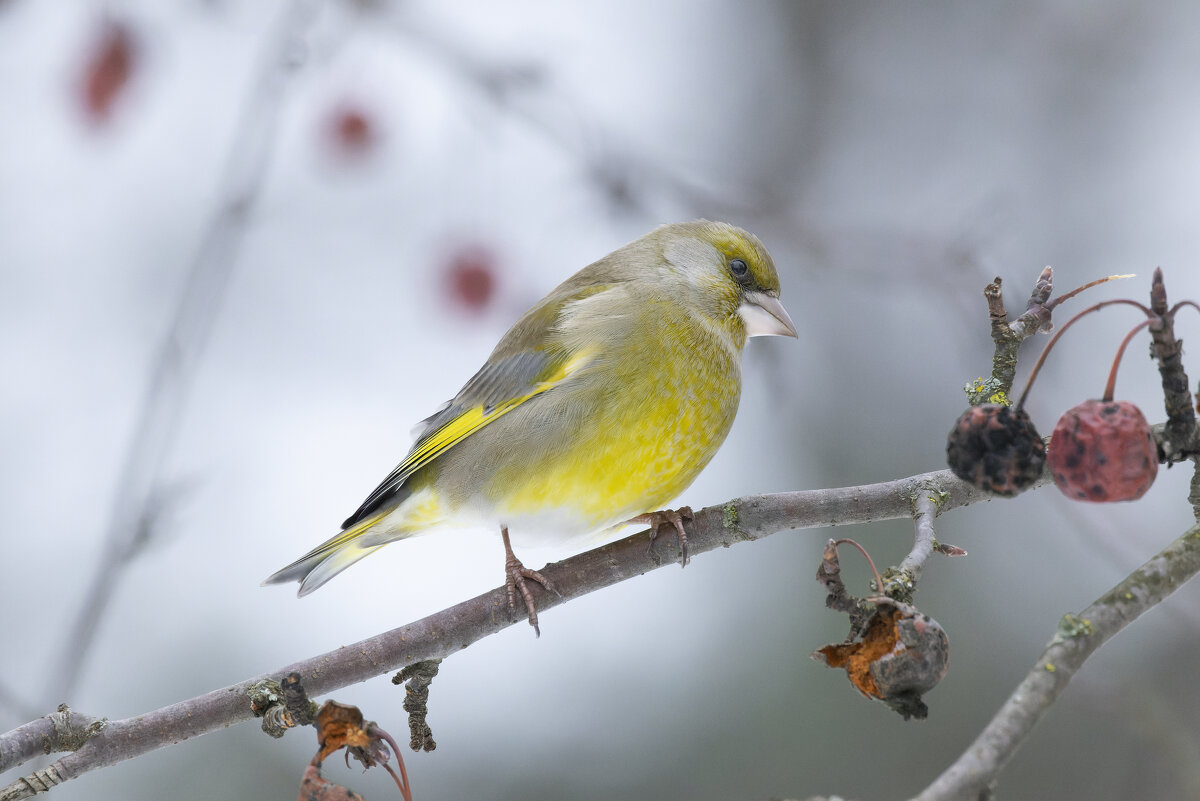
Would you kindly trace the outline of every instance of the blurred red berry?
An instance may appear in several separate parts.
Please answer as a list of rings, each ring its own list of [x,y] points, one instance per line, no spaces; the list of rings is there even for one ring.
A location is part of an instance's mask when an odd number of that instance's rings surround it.
[[[102,124],[108,120],[115,104],[127,86],[136,64],[136,47],[132,31],[122,23],[108,21],[103,24],[98,36],[90,50],[82,76],[80,101],[87,116],[93,124]]]
[[[1025,410],[994,404],[983,404],[969,409],[961,415],[947,438],[947,461],[955,475],[979,488],[1002,496],[1011,497],[1027,489],[1041,476],[1046,460],[1044,444]]]
[[[1063,493],[1072,499],[1098,502],[1136,500],[1146,493],[1156,477],[1158,465],[1157,449],[1150,426],[1137,406],[1128,402],[1089,400],[1071,409],[1060,418],[1052,435],[1048,457],[1048,462],[1056,484]]]
[[[492,300],[495,290],[495,261],[491,252],[480,246],[470,246],[459,251],[450,258],[447,274],[449,291],[454,301],[468,310],[474,312],[482,311]]]
[[[377,127],[368,111],[360,105],[353,103],[343,103],[334,110],[330,117],[328,130],[329,138],[335,150],[340,154],[346,156],[363,156],[375,146],[378,136]]]

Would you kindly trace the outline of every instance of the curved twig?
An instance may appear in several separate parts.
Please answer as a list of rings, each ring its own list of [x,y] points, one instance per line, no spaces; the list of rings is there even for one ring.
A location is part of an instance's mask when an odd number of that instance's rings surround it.
[[[936,537],[933,522],[938,513],[938,501],[935,490],[927,489],[914,494],[913,503],[914,539],[913,547],[897,568],[909,575],[914,583],[919,580],[924,566],[935,550]]]

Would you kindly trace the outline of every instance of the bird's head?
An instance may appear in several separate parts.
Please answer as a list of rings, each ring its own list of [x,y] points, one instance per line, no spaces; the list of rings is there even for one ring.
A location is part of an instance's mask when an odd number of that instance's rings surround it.
[[[749,232],[726,223],[700,220],[664,226],[654,232],[661,237],[664,266],[681,285],[681,290],[693,289],[701,310],[715,322],[745,336],[797,336],[796,327],[779,299],[780,289],[779,277],[772,258],[758,238]]]

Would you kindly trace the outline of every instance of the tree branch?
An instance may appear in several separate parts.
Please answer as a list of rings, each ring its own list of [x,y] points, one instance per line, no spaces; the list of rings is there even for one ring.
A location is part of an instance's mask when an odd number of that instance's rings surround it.
[[[945,772],[917,797],[914,801],[942,801],[989,798],[991,783],[1016,752],[1036,724],[1066,687],[1070,680],[1091,654],[1140,615],[1160,602],[1200,570],[1200,525],[1197,525],[1141,566],[1077,616],[1069,614],[1063,617],[1046,649],[997,714],[979,736]]]
[[[403,627],[227,687],[138,716],[110,722],[84,744],[43,771],[43,783],[57,784],[86,773],[253,717],[248,695],[260,681],[298,672],[309,695],[318,696],[422,660],[443,658],[518,621],[509,616],[504,588],[497,588]],[[912,516],[914,499],[931,491],[939,494],[943,510],[991,499],[988,495],[942,470],[884,483],[853,487],[749,496],[697,511],[689,527],[688,548],[693,555],[738,543],[760,539],[778,531],[857,524]],[[562,594],[544,594],[537,588],[539,610],[548,610],[570,600],[677,561],[647,548],[648,533],[642,532],[541,569]],[[43,718],[0,736],[0,773],[44,752],[44,740],[30,735],[47,730]],[[30,797],[34,793],[21,781],[0,792],[0,801]],[[670,539],[660,538],[655,548],[674,552],[676,546]],[[1049,483],[1048,474],[1038,484]]]

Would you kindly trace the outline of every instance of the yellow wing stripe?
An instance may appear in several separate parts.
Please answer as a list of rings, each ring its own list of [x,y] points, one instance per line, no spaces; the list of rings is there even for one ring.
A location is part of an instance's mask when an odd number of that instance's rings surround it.
[[[404,480],[461,440],[507,413],[528,400],[558,385],[572,374],[586,365],[592,358],[591,351],[579,353],[567,361],[554,373],[545,380],[534,384],[527,394],[501,402],[485,412],[484,406],[477,406],[465,411],[428,436],[426,440],[412,452],[396,470],[397,482]]]
[[[385,517],[389,512],[380,512],[369,516],[331,538],[306,555],[302,560],[320,553],[325,554],[333,553],[345,545],[358,537]]]
[[[279,583],[284,581],[303,580],[308,576],[323,562],[340,551],[387,515],[387,511],[374,514],[357,523],[317,546],[301,557],[269,577],[264,583]],[[351,560],[346,566],[357,560]]]

